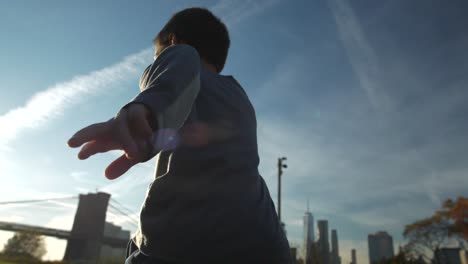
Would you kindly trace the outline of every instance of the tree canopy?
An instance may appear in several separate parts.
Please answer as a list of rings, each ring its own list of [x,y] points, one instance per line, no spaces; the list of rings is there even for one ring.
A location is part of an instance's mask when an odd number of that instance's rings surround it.
[[[465,241],[468,241],[468,198],[460,197],[456,199],[458,200],[453,201],[449,199],[443,204],[443,210],[439,213],[446,216],[450,221],[449,227],[448,231],[450,236],[454,236]]]
[[[16,232],[13,237],[8,240],[4,247],[2,254],[10,256],[21,256],[39,260],[46,254],[46,250],[45,243],[43,237],[33,232],[29,232],[23,231],[21,232]]]
[[[416,258],[422,256],[429,261],[436,250],[447,245],[451,242],[457,241],[460,246],[466,249],[468,241],[468,198],[460,197],[455,200],[449,199],[443,203],[442,208],[429,217],[415,222],[406,226],[403,235],[408,241],[405,247],[405,251],[411,256]]]

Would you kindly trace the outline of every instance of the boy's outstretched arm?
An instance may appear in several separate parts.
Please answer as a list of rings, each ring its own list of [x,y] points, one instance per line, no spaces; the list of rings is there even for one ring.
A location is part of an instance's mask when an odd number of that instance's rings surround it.
[[[112,179],[116,178],[124,173],[133,166],[141,161],[146,160],[151,151],[149,143],[145,141],[152,137],[152,132],[148,118],[149,114],[149,110],[144,106],[140,104],[132,104],[120,111],[117,116],[105,122],[93,124],[78,131],[68,140],[68,145],[74,148],[83,146],[78,154],[78,159],[86,159],[95,154],[102,153],[112,150],[122,150],[126,153],[114,161],[106,168],[105,174],[107,178]]]
[[[174,45],[165,49],[158,57],[153,64],[146,69],[141,79],[140,84],[141,93],[119,111],[117,116],[105,122],[93,124],[80,130],[72,136],[68,142],[69,146],[74,148],[83,146],[78,155],[79,159],[85,159],[97,153],[101,153],[113,150],[122,150],[126,153],[114,161],[106,168],[105,174],[107,178],[112,179],[119,177],[137,163],[150,159],[161,150],[160,146],[154,146],[153,139],[153,131],[157,130],[159,141],[164,141],[165,131],[176,130],[182,126],[190,112],[194,101],[200,88],[200,59],[195,49],[187,45]]]

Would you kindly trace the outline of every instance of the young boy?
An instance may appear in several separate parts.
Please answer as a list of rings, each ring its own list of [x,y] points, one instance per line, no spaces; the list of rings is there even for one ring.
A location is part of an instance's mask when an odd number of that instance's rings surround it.
[[[147,161],[157,154],[156,178],[150,185],[141,211],[139,231],[129,246],[130,253],[125,263],[245,263],[286,264],[291,262],[288,242],[279,221],[265,182],[258,172],[259,159],[257,145],[255,112],[244,90],[232,76],[220,75],[227,57],[230,41],[226,26],[208,10],[200,8],[189,8],[176,13],[161,30],[154,41],[156,48],[154,63],[146,68],[140,80],[140,93],[113,118],[106,122],[91,125],[77,132],[69,141],[71,148],[84,145],[78,155],[80,159],[85,159],[95,154],[115,149],[125,150],[125,154],[110,164],[106,170],[106,176],[111,179],[117,178],[137,163]]]

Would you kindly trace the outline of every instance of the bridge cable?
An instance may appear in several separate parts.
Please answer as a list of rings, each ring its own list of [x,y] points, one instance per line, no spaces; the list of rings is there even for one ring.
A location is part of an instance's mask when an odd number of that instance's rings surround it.
[[[127,218],[127,223],[131,224],[137,227],[138,227],[138,221],[131,217],[126,213],[122,211],[122,210],[118,208],[114,205],[110,203],[109,202],[109,207],[118,212],[117,216],[118,215],[120,215],[126,218]]]
[[[128,218],[128,221],[130,221],[134,223],[137,223],[138,221],[137,219],[133,218],[130,216],[125,212],[120,209],[114,205],[113,204],[109,204],[108,211],[109,211],[116,215],[120,217],[124,217]]]
[[[20,204],[35,203],[52,201],[67,200],[76,199],[79,197],[77,196],[71,196],[71,197],[53,198],[43,199],[25,200],[7,201],[0,202],[0,205],[16,204]]]
[[[116,200],[112,198],[111,197],[111,202],[116,204],[113,204],[114,207],[119,207],[121,211],[123,211],[136,222],[140,222],[139,221],[138,219],[133,217],[133,215],[136,215],[136,213],[129,209],[125,206]]]

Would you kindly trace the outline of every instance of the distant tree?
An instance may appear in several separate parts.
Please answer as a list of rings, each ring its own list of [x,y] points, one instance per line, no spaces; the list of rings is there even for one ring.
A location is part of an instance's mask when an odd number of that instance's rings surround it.
[[[443,205],[443,209],[437,213],[444,216],[449,220],[449,224],[448,228],[449,236],[457,239],[467,250],[468,234],[468,198],[458,197],[457,200],[453,201],[449,198]]]
[[[43,237],[33,232],[27,232],[23,231],[21,232],[16,232],[13,237],[8,240],[4,247],[2,253],[7,256],[16,256],[27,257],[33,259],[39,260],[46,254],[46,250],[45,243]]]
[[[378,264],[426,264],[426,262],[420,257],[416,259],[408,255],[402,250],[400,250],[400,251],[398,254],[391,258],[380,261]]]
[[[459,242],[459,245],[467,249],[468,235],[468,198],[460,197],[454,201],[450,199],[444,202],[441,210],[436,211],[432,216],[415,222],[406,226],[403,235],[408,241],[404,248],[408,255],[412,256],[414,258],[421,256],[423,256],[426,261],[430,261],[435,251],[440,248],[455,240]]]
[[[436,250],[444,245],[448,239],[448,230],[449,224],[448,219],[440,215],[434,215],[434,216],[421,220],[406,226],[403,235],[409,241],[405,246],[405,251],[413,257],[420,256],[424,256],[425,260],[429,261]]]

